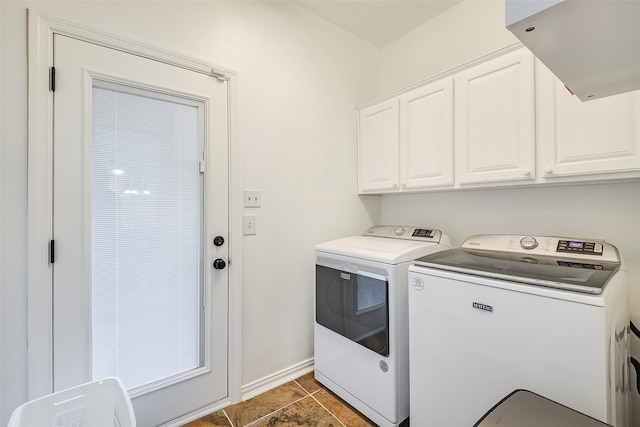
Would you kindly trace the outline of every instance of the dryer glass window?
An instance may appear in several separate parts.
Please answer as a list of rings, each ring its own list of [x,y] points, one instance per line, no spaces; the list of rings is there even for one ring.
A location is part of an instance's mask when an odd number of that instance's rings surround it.
[[[366,272],[351,273],[320,265],[316,265],[316,322],[321,325],[371,350],[384,356],[388,356],[389,352],[388,291],[388,281],[386,277]]]
[[[387,282],[382,278],[371,277],[365,274],[360,274],[356,276],[356,290],[357,300],[356,314],[359,316],[363,315],[368,312],[384,308],[386,304]]]

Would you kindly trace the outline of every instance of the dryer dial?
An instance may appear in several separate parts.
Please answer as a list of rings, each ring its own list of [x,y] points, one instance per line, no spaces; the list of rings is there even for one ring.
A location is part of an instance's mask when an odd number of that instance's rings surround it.
[[[399,226],[394,229],[394,234],[398,236],[400,236],[404,234],[405,232],[405,228],[401,226]]]

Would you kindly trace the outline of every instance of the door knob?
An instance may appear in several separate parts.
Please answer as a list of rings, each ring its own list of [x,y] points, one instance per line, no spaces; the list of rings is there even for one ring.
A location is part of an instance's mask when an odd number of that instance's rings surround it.
[[[213,244],[216,246],[221,246],[224,244],[225,240],[222,236],[216,236],[213,240]]]
[[[220,270],[225,268],[226,267],[226,263],[223,259],[219,258],[213,261],[213,267],[216,269]]]

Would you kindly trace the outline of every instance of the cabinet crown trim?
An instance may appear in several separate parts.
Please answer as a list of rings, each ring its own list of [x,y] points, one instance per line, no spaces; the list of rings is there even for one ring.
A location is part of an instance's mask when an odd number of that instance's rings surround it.
[[[437,74],[426,78],[407,86],[401,88],[397,90],[369,100],[355,107],[358,112],[364,108],[374,105],[382,101],[390,99],[444,78],[452,76],[462,71],[492,59],[525,47],[521,42],[516,42],[483,55]]]

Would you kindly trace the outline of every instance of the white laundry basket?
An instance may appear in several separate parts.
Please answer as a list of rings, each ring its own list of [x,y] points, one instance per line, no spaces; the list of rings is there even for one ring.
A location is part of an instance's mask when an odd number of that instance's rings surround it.
[[[8,427],[136,427],[136,421],[131,402],[121,381],[117,378],[107,378],[57,392],[28,402],[15,409],[10,419]]]

